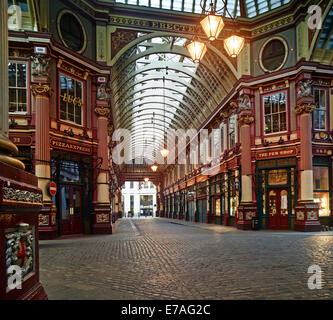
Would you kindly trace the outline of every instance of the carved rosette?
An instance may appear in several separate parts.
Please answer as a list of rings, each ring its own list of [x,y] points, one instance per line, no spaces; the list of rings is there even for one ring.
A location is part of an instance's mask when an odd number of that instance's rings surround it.
[[[311,113],[313,112],[316,106],[314,104],[310,103],[306,104],[305,102],[305,104],[301,104],[296,106],[295,109],[296,114]]]
[[[95,112],[97,116],[102,117],[108,117],[108,116],[110,113],[110,108],[109,108],[105,106],[98,106],[95,108]]]
[[[32,84],[30,87],[32,92],[34,96],[39,96],[50,97],[52,93],[52,91],[51,87],[47,84],[43,84],[39,83],[40,84]]]

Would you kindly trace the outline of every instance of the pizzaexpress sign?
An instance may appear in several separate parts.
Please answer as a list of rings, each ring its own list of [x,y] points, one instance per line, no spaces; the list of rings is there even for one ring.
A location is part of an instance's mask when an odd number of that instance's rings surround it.
[[[50,147],[57,149],[79,153],[89,155],[93,154],[92,153],[92,147],[88,145],[80,143],[75,141],[69,140],[68,139],[64,140],[60,138],[51,137],[50,143]]]

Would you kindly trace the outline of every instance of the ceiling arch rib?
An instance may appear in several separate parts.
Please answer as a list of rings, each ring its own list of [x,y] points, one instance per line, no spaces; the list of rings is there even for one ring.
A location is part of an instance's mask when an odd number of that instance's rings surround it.
[[[191,111],[193,116],[203,113],[205,103],[201,100],[200,102],[196,101],[195,100],[188,92],[180,90],[181,89],[173,85],[165,89],[165,95],[169,97],[170,99],[174,99],[172,95],[168,94],[168,92],[172,91],[179,94],[183,96],[183,103],[188,106],[189,110]],[[139,93],[139,94],[143,91],[154,91],[154,89],[161,89],[162,92],[164,87],[160,87],[160,84],[148,84],[144,86],[139,88],[138,88],[128,96],[125,100],[131,98],[135,99],[134,95]],[[185,96],[188,100],[186,101],[187,103],[184,102],[184,98]],[[151,92],[152,96],[157,94],[155,92]],[[163,97],[163,93],[158,95]],[[205,107],[209,110],[208,106]],[[163,104],[163,100],[162,98],[162,102]],[[125,102],[124,100],[123,103]]]
[[[168,105],[172,108],[177,108],[178,112],[178,114],[185,114],[187,118],[185,121],[195,121],[198,117],[196,117],[196,113],[194,113],[193,108],[191,105],[186,102],[185,102],[177,95],[172,95],[172,98],[168,97],[166,97],[165,102],[166,105]],[[147,103],[147,99],[151,99],[160,97],[162,100],[163,96],[164,95],[158,95],[151,93],[144,93],[146,94],[142,94],[136,98],[134,96],[128,101],[124,108],[124,112],[117,116],[117,118],[120,121],[124,114],[127,114],[132,111],[137,106],[132,106],[132,104],[136,101],[144,101],[144,103]],[[152,99],[151,103],[162,104],[164,104],[163,100],[158,101],[160,102],[154,101]],[[171,103],[173,102],[179,102],[177,103]],[[203,118],[199,117],[199,119]]]
[[[209,49],[205,57],[199,65],[192,62],[185,47],[190,39],[173,36],[156,37],[146,38],[142,41],[136,40],[136,44],[128,49],[113,65],[112,89],[114,109],[115,127],[128,129],[131,140],[131,153],[137,149],[141,150],[145,146],[148,153],[156,153],[164,141],[164,133],[171,129],[179,129],[198,128],[208,117],[226,95],[236,81],[235,74],[214,50]],[[154,136],[156,144],[147,146],[147,141],[152,140]]]
[[[127,81],[128,85],[124,87],[124,93],[119,92],[119,91],[115,93],[114,98],[115,96],[115,102],[117,102],[119,98],[125,93],[130,92],[133,87],[138,86],[143,83],[152,81],[156,82],[161,81],[161,73],[154,72],[142,77],[136,82]],[[169,76],[165,76],[166,83],[171,82],[177,83],[187,87],[195,91],[196,89],[192,84],[193,79],[188,75],[187,82],[181,75],[175,76],[171,76],[167,75]],[[211,97],[213,101],[210,101],[210,104],[218,105],[218,101],[212,91],[207,84],[202,81],[200,83],[201,87],[202,85],[201,91],[197,92],[202,99],[207,99],[207,96]],[[201,92],[203,88],[206,90],[206,95],[204,96]]]
[[[183,103],[176,99],[170,100],[166,98],[165,105],[166,114],[168,112],[173,115],[173,119],[175,119],[183,123],[184,123],[184,127],[190,127],[188,126],[195,128],[200,126],[200,122],[204,120],[203,115],[195,117],[195,115],[188,104]],[[124,118],[130,118],[135,120],[134,114],[138,111],[142,112],[146,109],[147,105],[151,104],[155,106],[155,110],[160,110],[159,106],[163,104],[163,118],[164,116],[164,104],[157,102],[151,101],[153,102],[148,103],[144,101],[137,106],[134,106],[130,111],[130,109],[119,118],[118,123],[121,128],[123,127],[126,128],[123,121]],[[175,104],[175,100],[179,102],[179,105]],[[176,108],[176,112],[171,111]],[[144,104],[145,108],[141,108]],[[147,96],[149,99],[150,95]]]
[[[126,118],[123,118],[119,125],[122,127],[128,127],[134,123],[134,121],[136,122],[143,119],[147,120],[148,119],[157,126],[164,122],[164,116],[163,109],[157,109],[155,103],[155,108],[144,109],[144,111],[148,111],[150,113],[139,114],[141,115],[137,115],[135,114],[140,113],[140,110],[133,112],[133,114],[129,114]],[[171,124],[173,122],[178,126],[176,127],[183,128],[181,127],[187,128],[188,123],[187,125],[180,117],[179,119],[171,116],[168,114],[175,115],[171,112],[167,111],[165,113],[165,118],[170,120]],[[156,114],[156,110],[161,110],[161,114]],[[155,117],[153,117],[153,112],[155,113]],[[162,119],[159,119],[158,116],[161,116]]]

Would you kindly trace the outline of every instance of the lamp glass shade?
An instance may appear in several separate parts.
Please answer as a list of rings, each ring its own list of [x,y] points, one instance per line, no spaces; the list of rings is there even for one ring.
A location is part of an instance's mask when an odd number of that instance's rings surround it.
[[[145,178],[144,181],[147,182],[149,181],[149,178]]]
[[[193,62],[197,63],[201,61],[207,51],[207,47],[205,44],[205,43],[195,40],[186,46],[186,47],[193,61]]]
[[[244,46],[245,40],[244,38],[234,35],[232,35],[224,40],[224,47],[230,57],[235,58],[238,56]]]
[[[168,150],[165,148],[161,150],[161,154],[163,158],[166,158],[168,156],[169,152],[169,150]]]
[[[222,17],[217,15],[211,14],[209,14],[200,22],[203,29],[209,40],[213,41],[217,39],[220,33],[224,27],[224,23]]]
[[[157,171],[158,167],[156,164],[153,164],[151,167],[152,171],[155,172]]]

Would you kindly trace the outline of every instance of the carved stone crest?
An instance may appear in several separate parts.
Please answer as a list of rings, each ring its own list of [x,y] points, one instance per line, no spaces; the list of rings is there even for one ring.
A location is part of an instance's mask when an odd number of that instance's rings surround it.
[[[102,101],[106,101],[110,99],[110,88],[108,88],[106,84],[100,84],[97,89],[97,100]]]
[[[237,101],[238,103],[238,107],[239,111],[243,111],[244,110],[249,111],[247,110],[252,110],[250,97],[247,95],[240,95]]]
[[[48,76],[49,74],[49,63],[51,59],[52,58],[47,57],[44,55],[36,55],[31,57],[32,65],[32,75],[35,76]]]
[[[313,97],[312,92],[312,80],[307,80],[303,81],[299,81],[297,85],[297,98],[298,100],[304,98],[311,98]]]

